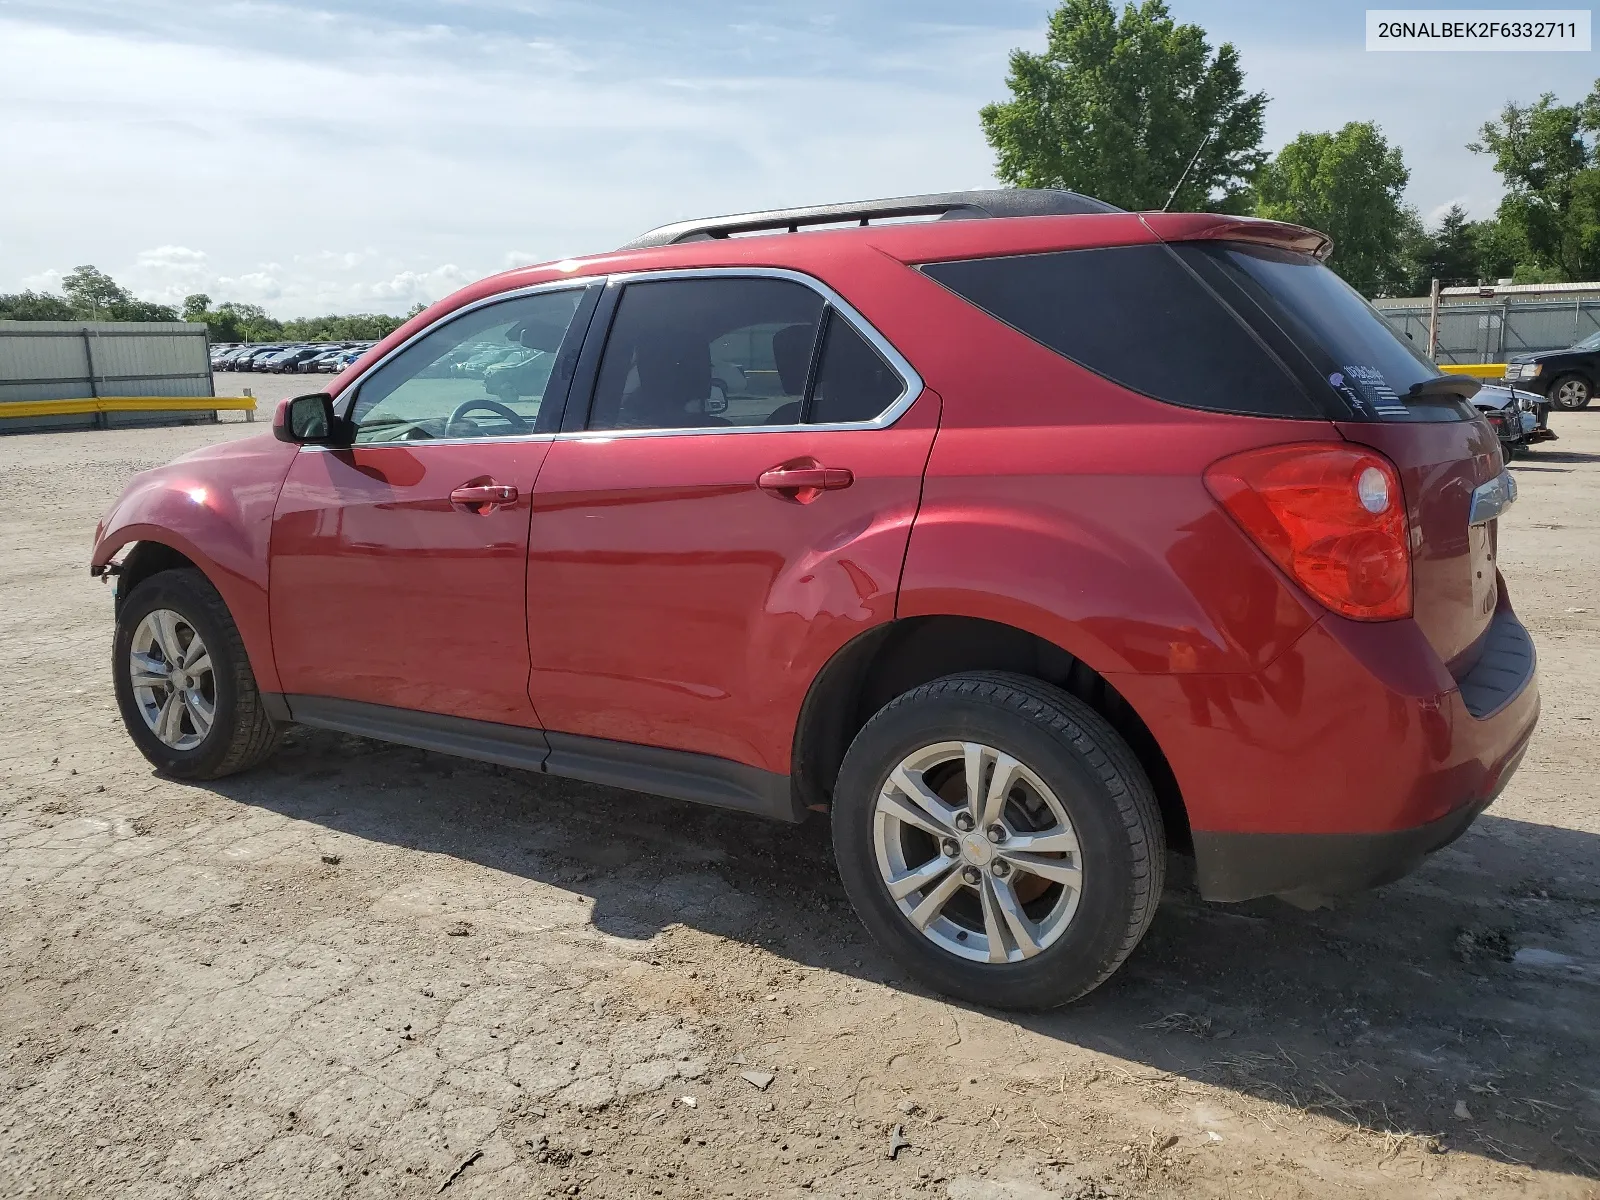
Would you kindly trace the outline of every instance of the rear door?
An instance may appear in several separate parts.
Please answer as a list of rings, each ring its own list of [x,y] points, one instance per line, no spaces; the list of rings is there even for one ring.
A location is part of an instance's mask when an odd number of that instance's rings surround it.
[[[811,679],[834,650],[858,632],[893,617],[896,590],[939,407],[907,363],[838,298],[798,277],[731,271],[657,276],[620,284],[590,406],[573,397],[576,429],[557,440],[537,483],[528,564],[531,695],[558,754],[560,734],[694,752],[786,773],[796,716]]]
[[[282,487],[271,540],[270,613],[277,667],[285,692],[530,727],[539,723],[529,701],[525,595],[526,549],[534,483],[553,437],[568,376],[549,368],[565,338],[571,359],[588,309],[581,286],[498,300],[449,319],[374,369],[357,384],[349,412],[356,426],[354,445],[346,449],[302,447]],[[523,368],[493,378],[458,369],[459,350],[470,345],[529,352]]]

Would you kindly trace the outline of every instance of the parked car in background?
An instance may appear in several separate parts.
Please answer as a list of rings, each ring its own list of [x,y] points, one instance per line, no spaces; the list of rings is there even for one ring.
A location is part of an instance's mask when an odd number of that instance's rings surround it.
[[[1565,349],[1518,355],[1508,358],[1504,378],[1522,389],[1535,392],[1547,398],[1555,409],[1570,410],[1587,409],[1600,382],[1600,331]]]
[[[1466,830],[1518,769],[1540,711],[1534,651],[1501,573],[1498,518],[1516,495],[1491,431],[1471,403],[1478,381],[1440,373],[1323,263],[1329,239],[1294,225],[1218,214],[1128,213],[1071,192],[1000,189],[688,221],[649,232],[619,252],[506,272],[472,285],[405,325],[325,390],[281,403],[270,435],[224,442],[134,477],[96,529],[90,570],[116,576],[113,686],[131,740],[161,772],[209,780],[261,763],[290,721],[793,821],[827,811],[844,889],[878,943],[925,985],[986,1007],[1053,1007],[1092,991],[1132,953],[1158,910],[1169,846],[1193,856],[1198,894],[1221,903],[1277,894],[1304,904],[1394,880]],[[473,342],[539,357],[476,379],[434,370]]]
[[[367,348],[354,348],[337,354],[323,364],[319,369],[334,373],[342,371],[352,364],[364,354]]]
[[[295,365],[294,370],[301,373],[309,373],[321,370],[325,362],[343,353],[344,349],[340,347],[328,348],[319,346],[316,353],[303,359]]]
[[[1485,384],[1472,399],[1473,404],[1483,415],[1497,434],[1504,458],[1508,461],[1525,454],[1535,445],[1558,439],[1558,435],[1548,427],[1550,401],[1536,394],[1501,385]]]
[[[232,369],[246,372],[259,370],[266,359],[282,352],[286,347],[280,344],[253,347],[233,361],[231,365]]]
[[[293,348],[269,360],[266,369],[273,373],[290,373],[297,372],[302,364],[325,353],[325,347],[318,345]]]
[[[241,358],[252,351],[253,347],[247,346],[240,346],[225,351],[213,361],[213,369],[230,370],[238,369],[236,365]]]

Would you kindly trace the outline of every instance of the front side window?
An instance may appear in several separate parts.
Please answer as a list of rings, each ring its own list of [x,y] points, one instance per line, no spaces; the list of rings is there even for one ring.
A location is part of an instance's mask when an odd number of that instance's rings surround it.
[[[541,422],[544,394],[557,353],[582,297],[581,287],[513,298],[480,308],[436,328],[372,372],[361,382],[350,416],[355,424],[355,444],[514,436],[552,430],[549,420]]]
[[[805,285],[784,279],[731,276],[707,278],[647,280],[630,283],[622,291],[600,366],[588,426],[590,430],[724,428],[869,421],[879,416],[904,393],[905,383],[846,318]]]

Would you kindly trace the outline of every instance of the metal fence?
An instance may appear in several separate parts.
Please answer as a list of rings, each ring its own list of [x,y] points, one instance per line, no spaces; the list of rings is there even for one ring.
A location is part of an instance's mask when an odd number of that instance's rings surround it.
[[[32,402],[124,397],[211,397],[214,393],[206,325],[180,322],[66,322],[0,321],[0,431],[166,423],[178,420],[215,420],[215,412],[175,411],[97,412],[6,417],[6,405]]]
[[[1442,364],[1501,363],[1510,355],[1565,348],[1600,329],[1600,295],[1592,293],[1565,299],[1507,297],[1483,300],[1446,300],[1440,307],[1436,361]],[[1400,303],[1377,301],[1378,309],[1397,331],[1407,336],[1425,353],[1428,342],[1429,304],[1426,300]]]

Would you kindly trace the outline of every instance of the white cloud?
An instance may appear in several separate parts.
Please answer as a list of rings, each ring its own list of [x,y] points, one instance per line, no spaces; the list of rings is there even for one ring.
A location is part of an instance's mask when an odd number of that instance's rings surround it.
[[[1043,45],[1042,10],[1030,0],[855,5],[830,15],[750,2],[726,12],[629,0],[414,0],[383,6],[341,0],[9,0],[0,7],[0,288],[55,285],[72,266],[92,261],[142,296],[174,303],[192,291],[265,304],[285,316],[383,306],[397,312],[499,268],[606,249],[658,224],[702,214],[992,184],[992,159],[975,115],[982,102],[1003,97],[1008,50]],[[1409,198],[1425,213],[1458,196],[1476,217],[1491,212],[1500,192],[1491,164],[1463,147],[1508,94],[1526,100],[1548,87],[1580,95],[1581,55],[1542,55],[1541,73],[1487,71],[1483,56],[1365,54],[1356,9],[1338,18],[1347,35],[1283,43],[1286,16],[1269,21],[1212,0],[1189,0],[1177,15],[1237,44],[1251,86],[1269,92],[1268,145],[1353,119],[1378,118],[1414,169]]]
[[[284,55],[250,46],[188,44],[174,32],[134,35],[0,19],[0,159],[8,163],[9,183],[0,196],[0,283],[91,260],[142,294],[172,302],[188,290],[276,305],[286,316],[321,304],[407,306],[505,266],[606,249],[663,222],[702,213],[986,184],[991,178],[968,81],[972,56],[992,58],[986,74],[999,74],[1012,34],[993,34],[942,79],[909,85],[871,76],[824,79],[772,76],[762,64],[713,58],[701,73],[604,70],[551,38],[493,39],[454,26],[374,31],[328,15],[328,38],[372,37],[343,60]],[[289,265],[268,271],[254,265],[267,258]]]

